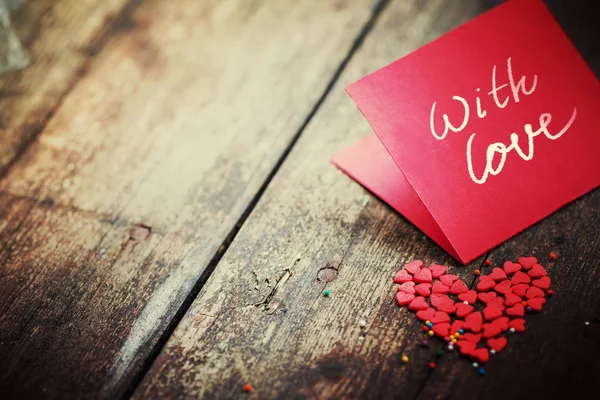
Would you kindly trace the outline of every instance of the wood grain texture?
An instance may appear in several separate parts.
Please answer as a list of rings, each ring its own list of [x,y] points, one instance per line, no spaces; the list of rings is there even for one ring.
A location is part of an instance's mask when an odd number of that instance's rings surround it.
[[[370,0],[329,2],[236,0],[180,1],[148,0],[138,5],[123,30],[82,50],[94,60],[85,74],[67,95],[42,132],[0,182],[2,196],[0,246],[1,289],[0,392],[17,397],[117,397],[123,394],[201,275],[244,212],[315,105],[371,14]]]
[[[392,280],[399,264],[415,258],[447,264],[459,271],[465,270],[409,223],[341,173],[329,163],[330,154],[370,133],[369,127],[343,90],[347,84],[409,52],[479,13],[479,2],[395,1],[390,4],[300,139],[177,329],[135,393],[133,398],[233,398],[244,395],[241,387],[247,382],[253,384],[253,398],[374,398],[415,397],[428,373],[426,365],[432,355],[415,347],[422,336],[413,314],[398,308],[394,300],[395,290]],[[406,351],[413,361],[403,367],[400,358]],[[363,333],[357,322],[362,317],[369,323]],[[331,298],[321,295],[324,288],[331,289]]]
[[[0,176],[15,157],[25,149],[30,142],[44,127],[63,97],[85,71],[90,58],[82,49],[87,46],[94,45],[110,31],[126,5],[128,0],[108,0],[104,1],[86,0],[28,0],[11,16],[13,26],[32,60],[31,65],[24,70],[9,73],[0,77]]]

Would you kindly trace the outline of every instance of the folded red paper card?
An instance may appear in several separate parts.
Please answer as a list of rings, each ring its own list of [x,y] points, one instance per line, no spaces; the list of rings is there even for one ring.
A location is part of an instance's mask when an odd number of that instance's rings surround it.
[[[600,184],[600,84],[541,0],[510,0],[423,47],[349,86],[347,91],[377,134],[333,156],[334,164],[397,210],[462,263],[467,263]]]

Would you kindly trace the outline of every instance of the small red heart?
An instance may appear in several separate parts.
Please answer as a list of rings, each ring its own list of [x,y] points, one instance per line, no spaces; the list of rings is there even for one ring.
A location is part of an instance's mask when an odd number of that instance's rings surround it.
[[[535,278],[540,278],[545,275],[546,275],[546,268],[543,267],[539,264],[535,264],[527,273],[530,277]]]
[[[474,312],[470,314],[465,318],[465,328],[470,330],[475,333],[476,333],[480,332],[482,328],[483,320],[482,316],[480,312]]]
[[[435,325],[431,328],[435,334],[439,337],[445,337],[449,335],[450,333],[450,324],[448,323],[441,323]]]
[[[497,295],[495,292],[489,292],[485,293],[478,293],[477,297],[481,302],[486,303],[487,303],[498,296]]]
[[[487,339],[488,338],[494,337],[500,334],[502,331],[500,327],[494,324],[490,323],[486,323],[484,324],[483,325],[483,337]]]
[[[464,339],[471,342],[476,344],[481,340],[482,334],[478,333],[480,334],[470,333],[468,332],[464,334]]]
[[[508,323],[509,327],[513,328],[516,332],[524,332],[525,330],[525,319],[521,318],[517,318],[512,320]]]
[[[528,299],[528,303],[530,299],[541,297],[545,297],[545,293],[544,291],[537,287],[532,286],[532,287],[529,288],[526,293],[526,298]]]
[[[458,294],[465,293],[469,290],[465,283],[461,280],[456,280],[453,284],[450,289],[450,293],[455,295]]]
[[[434,317],[436,312],[437,311],[433,308],[428,308],[426,309],[417,311],[416,316],[419,320],[423,321],[427,321]]]
[[[525,312],[523,305],[519,303],[518,303],[511,307],[506,309],[505,312],[508,316],[513,317],[523,317],[524,315],[524,310]]]
[[[532,280],[531,279],[528,275],[520,271],[517,271],[513,276],[511,280],[511,284],[516,285],[522,283],[528,283]]]
[[[457,303],[455,304],[456,310],[456,316],[460,318],[462,318],[466,316],[472,312],[474,308],[474,307],[470,305],[461,303]]]
[[[441,265],[435,264],[433,264],[429,266],[430,271],[431,269],[432,277],[434,278],[438,278],[447,272],[447,267]]]
[[[525,297],[527,289],[530,287],[528,284],[520,284],[512,286],[512,292],[518,296],[523,297]]]
[[[428,283],[422,283],[417,285],[416,284],[415,289],[416,293],[424,297],[429,297],[430,293],[430,288],[431,290],[432,285]]]
[[[507,276],[503,269],[495,267],[492,271],[488,276],[496,282],[504,280],[508,277]]]
[[[446,312],[438,311],[437,311],[434,316],[430,319],[430,322],[434,324],[438,324],[443,323],[450,322],[450,317]]]
[[[508,307],[514,306],[513,305],[521,302],[522,300],[522,298],[512,293],[507,293],[505,296],[504,305]]]
[[[405,270],[403,269],[399,271],[398,272],[395,276],[394,281],[396,283],[403,283],[414,280],[413,279],[413,277]]]
[[[527,270],[531,269],[534,265],[538,263],[538,261],[536,257],[520,257],[517,262]]]
[[[545,304],[546,300],[544,298],[536,297],[538,298],[534,298],[527,300],[527,305],[534,311],[538,312],[542,310],[542,306]]]
[[[539,279],[533,280],[531,284],[542,289],[547,290],[550,288],[551,283],[551,279],[547,276],[544,276]]]
[[[415,292],[415,283],[411,281],[410,282],[406,282],[402,284],[398,287],[398,291],[401,292],[412,294],[416,293]]]
[[[430,297],[431,304],[435,307],[437,308],[441,304],[449,302],[453,304],[453,302],[448,296],[444,294],[432,293]]]
[[[507,275],[511,275],[515,273],[516,272],[521,270],[521,265],[510,261],[506,261],[503,266],[504,271]]]
[[[499,293],[504,294],[511,293],[512,291],[511,286],[511,282],[508,280],[503,280],[494,286],[494,290]]]
[[[464,321],[457,319],[456,319],[452,322],[450,331],[455,333],[464,328]]]
[[[449,314],[453,314],[456,310],[456,308],[453,301],[449,301],[451,302],[445,302],[441,304],[437,307],[437,310],[442,311],[443,311]]]
[[[413,275],[421,269],[424,263],[420,260],[413,260],[404,266],[404,269]]]
[[[419,297],[414,298],[410,303],[408,307],[410,310],[414,311],[427,309],[429,306],[426,301],[424,297],[419,296]]]
[[[415,299],[415,295],[410,293],[401,292],[397,292],[396,296],[396,300],[399,305],[402,306],[408,305],[412,301]]]
[[[485,363],[489,361],[489,352],[487,348],[478,348],[470,354],[474,357],[478,359],[480,363]]]
[[[453,282],[457,280],[459,278],[455,275],[449,274],[447,274],[440,276],[440,278],[439,278],[442,283],[448,287],[451,287]]]
[[[496,284],[493,279],[492,279],[488,276],[484,275],[479,277],[479,281],[476,287],[477,291],[487,291],[493,288]]]
[[[507,339],[504,337],[499,337],[501,338],[496,338],[488,339],[487,342],[488,347],[489,347],[497,352],[499,352],[504,349],[507,343]]]
[[[501,309],[495,305],[492,305],[488,304],[483,310],[483,315],[486,321],[491,321],[501,316],[502,316],[502,309]]]
[[[477,299],[477,292],[473,290],[469,290],[468,292],[462,293],[458,295],[458,299],[461,301],[466,301],[470,304],[475,304],[475,303]]]
[[[460,340],[456,343],[459,348],[461,354],[466,355],[470,355],[476,348],[476,343],[466,340]]]
[[[505,331],[509,329],[509,324],[508,326],[509,320],[509,318],[508,317],[502,316],[493,321],[492,324],[496,325],[497,326],[503,331]]]
[[[449,292],[450,290],[450,288],[439,281],[437,281],[433,283],[432,293],[439,294],[444,294]]]
[[[505,308],[504,304],[504,299],[501,297],[497,297],[493,299],[489,301],[488,301],[487,305],[490,306],[494,306],[500,309],[500,310],[504,310]]]
[[[414,281],[418,283],[431,283],[432,281],[432,276],[431,271],[427,268],[422,268],[414,274]]]

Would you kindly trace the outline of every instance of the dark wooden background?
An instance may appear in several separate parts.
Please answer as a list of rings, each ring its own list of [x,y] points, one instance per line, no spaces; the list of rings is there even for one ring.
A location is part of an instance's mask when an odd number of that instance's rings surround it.
[[[592,398],[600,375],[600,323],[583,324],[600,316],[600,191],[590,193],[463,268],[402,217],[334,168],[328,161],[331,154],[371,132],[343,89],[347,84],[400,57],[492,7],[499,1],[447,0],[179,0],[29,0],[13,17],[15,29],[35,62],[28,69],[0,77],[0,398],[479,398]],[[487,257],[496,265],[530,253],[547,264],[555,295],[542,313],[530,317],[527,332],[511,339],[508,348],[491,361],[483,378],[455,353],[444,355],[433,372],[426,368],[434,353],[417,348],[423,337],[412,314],[396,307],[391,280],[399,265],[415,258],[445,264],[468,282]],[[600,75],[600,15],[596,1],[547,0],[547,4],[596,74]],[[249,395],[241,389],[248,382],[255,388]],[[400,355],[409,354],[410,364],[402,365]],[[558,255],[556,262],[547,261],[550,251]],[[332,297],[321,296],[326,287]]]

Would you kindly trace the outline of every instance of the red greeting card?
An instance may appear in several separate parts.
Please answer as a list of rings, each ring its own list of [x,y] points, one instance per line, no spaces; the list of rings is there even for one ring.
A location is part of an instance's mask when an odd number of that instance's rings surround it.
[[[467,263],[600,184],[600,84],[544,5],[541,0],[510,0],[423,47],[349,86],[347,91],[377,134],[335,155],[332,160],[338,167],[401,213],[462,263]]]

